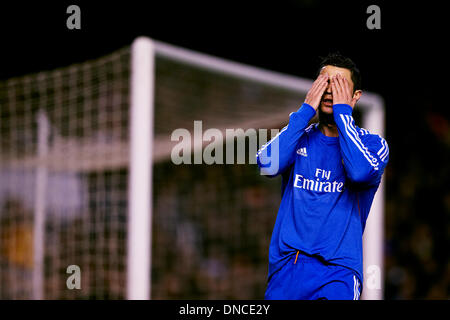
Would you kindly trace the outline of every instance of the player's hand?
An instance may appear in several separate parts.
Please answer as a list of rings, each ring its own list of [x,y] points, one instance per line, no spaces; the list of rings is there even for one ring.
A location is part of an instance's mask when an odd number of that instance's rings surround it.
[[[349,83],[347,79],[340,74],[336,74],[336,75],[332,77],[330,81],[333,99],[333,104],[349,104],[353,109],[357,101],[357,99],[353,94]]]
[[[317,111],[318,108],[320,104],[323,94],[326,89],[328,85],[328,80],[329,78],[327,73],[324,73],[319,75],[317,79],[314,82],[311,88],[308,92],[307,94],[304,102],[310,105]]]

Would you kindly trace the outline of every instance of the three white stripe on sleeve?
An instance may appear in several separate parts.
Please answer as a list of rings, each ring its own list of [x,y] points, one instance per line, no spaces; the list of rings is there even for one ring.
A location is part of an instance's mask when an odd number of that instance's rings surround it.
[[[384,161],[386,160],[387,156],[389,153],[389,149],[385,140],[385,139],[381,138],[382,147],[378,152],[377,154],[379,155],[381,160]]]
[[[375,170],[378,170],[378,166],[379,164],[377,159],[369,152],[367,148],[362,142],[359,136],[353,123],[353,118],[349,115],[341,114],[340,117],[344,124],[346,133],[352,141],[362,153],[369,163],[373,166]],[[385,161],[389,152],[389,150],[386,141],[381,136],[380,138],[382,146],[380,150],[377,153],[381,160]]]
[[[369,163],[373,166],[375,170],[378,170],[378,160],[371,155],[367,148],[363,144],[358,135],[356,131],[356,128],[353,126],[352,119],[349,115],[340,114],[341,119],[344,123],[346,133],[353,142],[362,153]]]

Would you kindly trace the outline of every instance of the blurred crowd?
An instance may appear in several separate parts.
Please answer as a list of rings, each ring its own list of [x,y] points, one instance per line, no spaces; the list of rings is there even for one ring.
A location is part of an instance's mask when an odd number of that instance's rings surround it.
[[[160,181],[155,192],[154,231],[153,239],[152,288],[153,297],[157,299],[263,299],[266,284],[268,247],[273,226],[280,199],[280,186],[278,181],[259,176],[257,170],[248,166],[177,166],[167,163],[155,166],[155,181]]]
[[[385,281],[385,299],[450,299],[450,293],[450,165],[450,124],[443,112],[432,108],[431,103],[424,103],[403,113],[401,121],[395,123],[388,118],[388,135],[390,146],[390,161],[385,176],[386,180]]]

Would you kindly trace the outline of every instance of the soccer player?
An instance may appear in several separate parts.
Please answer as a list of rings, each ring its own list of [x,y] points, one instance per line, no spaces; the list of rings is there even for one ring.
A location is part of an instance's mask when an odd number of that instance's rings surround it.
[[[257,154],[257,162],[262,173],[272,177],[282,174],[282,198],[272,235],[269,251],[269,267],[268,282],[265,299],[359,299],[363,284],[362,237],[369,211],[389,156],[389,150],[385,139],[356,126],[351,113],[362,94],[360,72],[350,59],[337,53],[328,55],[320,64],[318,75],[299,110],[289,115],[289,123],[270,141],[261,147]],[[317,111],[319,115],[319,123],[307,125]]]

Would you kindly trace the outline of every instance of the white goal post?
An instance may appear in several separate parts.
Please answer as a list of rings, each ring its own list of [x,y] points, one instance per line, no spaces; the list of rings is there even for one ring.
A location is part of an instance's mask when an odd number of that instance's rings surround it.
[[[154,44],[147,38],[137,38],[132,45],[130,88],[131,88],[130,103],[130,161],[128,210],[129,214],[128,231],[127,298],[133,300],[150,298],[151,288],[151,236],[152,208],[151,204],[152,190],[152,162],[153,120],[154,110],[153,106],[154,82]]]
[[[149,159],[153,160],[170,157],[170,148],[153,138],[153,124],[155,68],[155,59],[159,56],[180,62],[184,64],[227,75],[277,87],[304,95],[311,88],[312,80],[265,70],[177,47],[144,37],[136,38],[132,46],[131,95],[131,125],[129,193],[129,211],[130,217],[128,250],[128,289],[127,298],[132,299],[149,299],[151,290],[151,200],[148,196],[152,194],[151,178],[152,174],[152,165]],[[363,239],[364,255],[364,274],[365,280],[362,299],[383,299],[383,262],[384,212],[384,185],[383,180],[375,197],[367,223]],[[384,136],[384,103],[382,98],[375,93],[364,92],[357,106],[362,112],[362,126],[371,132]],[[253,119],[252,124],[270,125],[270,119],[276,119],[272,124],[277,126],[279,119],[288,119],[288,113],[283,110],[273,110],[273,114],[267,114],[259,119]],[[294,110],[299,106],[292,106]]]

